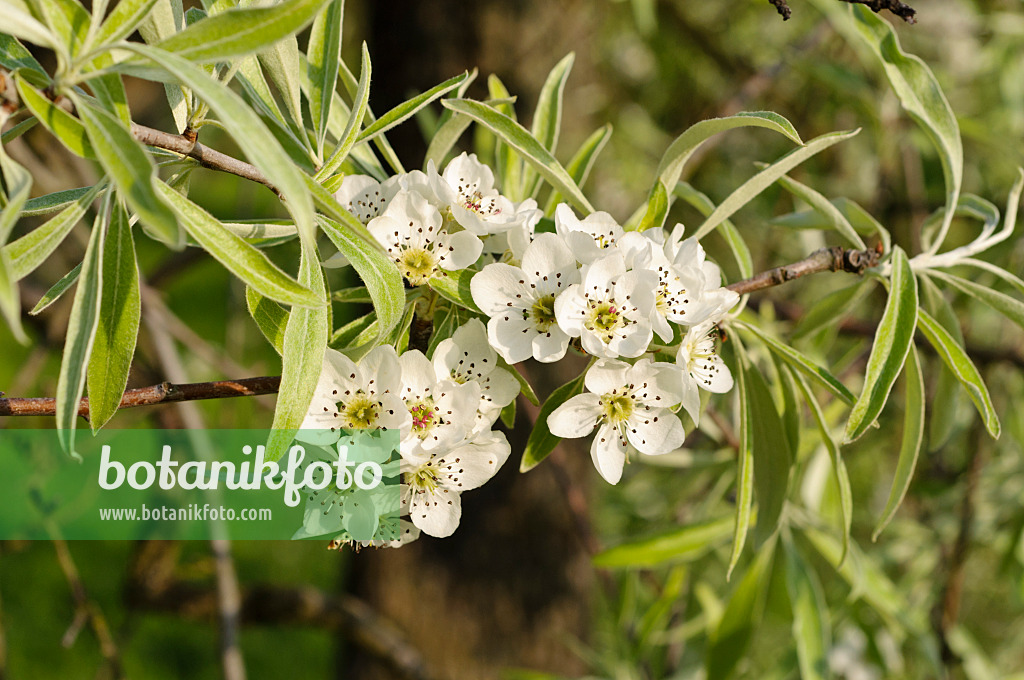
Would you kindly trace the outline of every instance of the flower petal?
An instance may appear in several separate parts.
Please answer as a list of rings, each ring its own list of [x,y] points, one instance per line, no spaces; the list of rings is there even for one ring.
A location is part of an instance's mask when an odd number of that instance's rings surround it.
[[[441,475],[441,485],[459,492],[478,488],[492,478],[510,456],[511,448],[503,433],[490,431],[477,436],[473,441],[457,448],[437,461],[436,465]]]
[[[413,493],[410,505],[410,518],[415,526],[427,534],[435,537],[442,538],[452,535],[457,528],[461,518],[461,501],[459,493],[445,488],[439,488],[434,491],[421,491]]]
[[[588,370],[584,378],[584,382],[587,389],[594,394],[601,395],[611,393],[614,389],[624,393],[630,381],[629,376],[631,369],[630,364],[612,359],[601,359]]]
[[[556,326],[552,326],[547,333],[538,333],[532,340],[532,355],[538,362],[549,363],[557,361],[565,357],[569,342],[569,336]]]
[[[510,309],[500,316],[493,316],[488,323],[488,340],[491,345],[510,365],[529,359],[532,352],[532,340],[538,336],[531,321],[523,318],[521,312]]]
[[[634,411],[626,423],[626,435],[630,444],[642,453],[649,455],[660,455],[673,451],[681,446],[685,438],[685,432],[681,422],[672,412],[667,409],[654,408],[649,411],[643,410]]]
[[[481,272],[472,277],[470,284],[471,292],[475,303],[487,315],[493,317],[507,313],[512,308],[524,309],[532,300],[529,287],[525,283],[525,275],[522,269],[502,263],[486,265]]]
[[[611,484],[617,484],[621,478],[626,458],[627,448],[626,442],[618,432],[611,425],[605,424],[600,428],[591,445],[591,454],[595,467],[604,479]]]
[[[601,414],[598,394],[587,393],[573,397],[558,407],[548,416],[547,423],[549,430],[556,436],[564,438],[577,438],[585,436],[592,432]]]

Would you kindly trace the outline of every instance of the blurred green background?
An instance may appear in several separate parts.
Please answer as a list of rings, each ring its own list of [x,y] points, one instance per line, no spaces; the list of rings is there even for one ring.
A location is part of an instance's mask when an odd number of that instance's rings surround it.
[[[767,2],[751,0],[439,2],[347,0],[344,55],[352,66],[364,38],[375,63],[371,105],[377,113],[461,70],[479,67],[481,76],[468,94],[484,99],[486,75],[495,72],[516,96],[519,118],[527,120],[547,72],[567,52],[576,51],[576,63],[566,89],[560,158],[565,161],[592,131],[609,122],[615,130],[585,189],[597,207],[624,221],[645,198],[658,161],[672,139],[696,121],[741,110],[773,110],[787,117],[805,139],[834,130],[863,127],[861,135],[811,160],[792,175],[829,196],[849,196],[874,214],[909,251],[922,218],[943,202],[941,167],[922,132],[906,117],[873,60],[850,46],[821,10],[836,0],[792,0],[793,18],[784,23]],[[441,678],[701,678],[708,626],[720,616],[739,579],[726,583],[727,546],[651,569],[594,569],[592,551],[729,513],[735,466],[726,431],[716,420],[677,457],[632,465],[619,487],[599,481],[582,446],[564,446],[529,476],[518,474],[518,455],[528,430],[521,411],[510,461],[492,485],[466,497],[464,523],[452,540],[425,539],[403,550],[337,554],[311,543],[239,543],[232,546],[242,587],[262,583],[357,598],[395,622]],[[1024,433],[1021,334],[982,309],[956,302],[968,342],[990,353],[978,358],[1006,427],[998,444],[977,435],[976,417],[962,393],[945,412],[928,412],[939,424],[900,514],[875,544],[869,538],[893,479],[901,425],[899,389],[876,432],[844,451],[855,491],[854,538],[879,579],[852,584],[823,559],[813,562],[831,618],[833,678],[1024,677]],[[965,148],[965,189],[1002,205],[1024,157],[1024,5],[1018,0],[919,0],[917,26],[896,26],[904,47],[931,65],[959,117]],[[175,255],[143,238],[139,259],[159,335],[172,338],[189,381],[277,374],[280,363],[245,311],[244,288],[209,257],[191,252]],[[88,625],[72,637],[77,605],[51,543],[0,545],[0,614],[4,678],[111,678],[101,647]],[[88,595],[103,611],[117,640],[125,676],[136,678],[219,678],[217,626],[139,606],[131,591],[133,565],[146,564],[139,546],[100,542],[69,545]],[[268,617],[272,624],[244,626],[240,643],[250,678],[400,678],[342,630]],[[23,348],[0,328],[0,389],[12,397],[53,395],[70,297],[28,321],[34,345]],[[760,131],[738,131],[714,140],[687,167],[686,179],[716,202],[754,173],[754,161],[772,161],[790,149],[783,139]],[[755,271],[800,259],[827,242],[818,233],[785,231],[768,221],[800,206],[772,187],[733,219],[752,245]],[[784,576],[775,568],[739,678],[797,678]],[[273,194],[261,187],[206,170],[195,171],[190,196],[220,218],[247,219],[279,215]],[[93,182],[96,171],[65,155],[37,129],[10,152],[34,173],[39,194]],[[849,283],[843,275],[814,277],[756,296],[759,314],[782,331],[821,295]],[[796,488],[835,530],[837,508],[815,436],[805,431],[800,454],[807,458]],[[197,403],[208,427],[264,427],[272,414],[273,397]],[[823,358],[840,375],[864,360],[864,337],[830,327],[805,339],[802,348]],[[88,232],[80,224],[71,240],[22,285],[26,309],[81,258]],[[170,560],[176,579],[209,590],[215,579],[209,545],[193,542]],[[174,128],[159,88],[129,80],[134,117],[166,131]],[[153,328],[144,326],[129,386],[164,381]],[[389,136],[407,167],[420,166],[429,115]],[[174,405],[118,413],[113,427],[182,426]],[[552,371],[526,367],[542,396],[581,368],[575,364]],[[989,258],[1019,275],[1024,248],[1012,239]],[[855,309],[857,320],[877,322],[885,296],[878,289]],[[732,281],[738,276],[729,254],[715,235],[704,245]],[[461,146],[485,155],[494,141],[471,132]],[[958,597],[957,624],[945,629],[940,619],[948,597]],[[231,142],[208,127],[202,142],[232,154]],[[679,202],[669,219],[698,225],[698,213]],[[50,427],[49,419],[7,419],[0,427]],[[288,243],[269,252],[281,264],[297,259]],[[928,393],[938,390],[936,361],[927,356]],[[957,220],[953,240],[965,241],[977,226]],[[331,271],[332,287],[352,285],[349,272]],[[334,326],[362,310],[337,305]]]

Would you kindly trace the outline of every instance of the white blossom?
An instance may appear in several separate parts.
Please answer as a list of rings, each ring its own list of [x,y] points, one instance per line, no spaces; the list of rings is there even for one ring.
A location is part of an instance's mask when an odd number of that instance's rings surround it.
[[[569,336],[558,324],[555,313],[555,302],[563,292],[581,279],[574,255],[556,234],[540,234],[525,250],[521,267],[502,263],[489,264],[471,280],[471,290],[474,300],[484,313],[491,317],[487,326],[489,342],[508,363],[517,363],[532,357],[542,362],[552,362],[561,359],[567,350]]]
[[[489,167],[479,162],[475,154],[464,153],[449,162],[443,173],[439,175],[430,160],[426,174],[430,188],[440,208],[448,208],[454,221],[470,232],[480,235],[504,232],[524,222],[529,216],[526,212],[520,213],[509,199],[499,193],[495,187],[493,173]]]
[[[451,233],[442,228],[442,220],[437,208],[430,204],[423,195],[415,191],[400,191],[390,202],[382,215],[371,220],[368,226],[369,231],[384,247],[408,282],[414,286],[423,285],[442,270],[452,271],[464,268],[473,263],[481,255],[482,243],[477,236],[467,231]]]
[[[715,345],[716,329],[713,321],[706,321],[690,328],[682,341],[677,354],[677,365],[683,406],[695,424],[699,424],[700,408],[700,397],[698,388],[715,393],[725,393],[733,388],[733,378],[727,366],[717,354]]]
[[[341,429],[364,430],[383,428],[406,430],[410,427],[411,419],[401,400],[401,372],[399,358],[392,346],[380,346],[372,350],[357,363],[335,350],[328,348],[324,357],[323,368],[308,411],[296,439],[313,443],[331,444],[339,440]]]
[[[643,358],[632,366],[622,361],[602,359],[589,369],[584,378],[588,392],[571,398],[549,415],[547,424],[552,434],[565,438],[582,438],[598,428],[591,446],[591,455],[598,472],[610,483],[615,484],[620,480],[624,465],[630,453],[636,451],[649,455],[665,454],[681,446],[685,436],[681,422],[671,409],[680,399],[673,377],[677,373],[670,364],[655,363]]]
[[[490,428],[498,418],[502,409],[514,400],[520,389],[519,383],[509,371],[497,366],[497,355],[488,343],[486,327],[479,319],[473,319],[457,329],[451,337],[440,342],[435,349],[432,360],[438,380],[449,379],[459,384],[474,382],[480,387],[480,401],[477,407],[475,432],[479,432]]]
[[[382,214],[388,203],[399,190],[400,175],[391,177],[381,183],[372,177],[364,175],[348,175],[343,180],[341,186],[334,195],[335,200],[344,208],[365,225],[374,218]],[[340,251],[322,263],[326,268],[339,268],[351,264]]]
[[[664,247],[665,254],[676,270],[699,273],[701,293],[698,298],[681,307],[678,322],[690,325],[695,325],[713,318],[718,318],[736,304],[739,298],[738,294],[722,286],[721,270],[718,265],[707,260],[705,250],[694,237],[682,239],[683,225],[677,224],[670,238],[666,240]]]
[[[578,219],[570,207],[563,203],[557,206],[555,212],[556,233],[562,237],[580,263],[589,264],[608,254],[608,250],[614,247],[624,233],[622,227],[606,212],[594,212],[582,220]]]
[[[653,336],[651,319],[658,280],[653,272],[638,270],[627,271],[622,255],[615,253],[583,267],[581,283],[570,286],[568,290],[555,299],[555,314],[559,327],[569,336],[581,338],[583,349],[592,355],[605,358],[626,357],[637,357],[646,352]]]
[[[419,462],[403,462],[403,503],[408,503],[410,519],[414,525],[429,535],[437,537],[448,537],[456,530],[461,518],[461,492],[479,487],[492,478],[509,456],[511,449],[503,434],[487,430],[468,442],[441,455],[432,456]]]

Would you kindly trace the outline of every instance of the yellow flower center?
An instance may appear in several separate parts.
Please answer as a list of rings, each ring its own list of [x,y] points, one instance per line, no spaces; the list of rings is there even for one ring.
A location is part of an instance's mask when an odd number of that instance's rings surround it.
[[[413,247],[403,251],[398,262],[399,268],[404,277],[414,286],[425,285],[437,270],[438,259],[435,254],[423,247]]]

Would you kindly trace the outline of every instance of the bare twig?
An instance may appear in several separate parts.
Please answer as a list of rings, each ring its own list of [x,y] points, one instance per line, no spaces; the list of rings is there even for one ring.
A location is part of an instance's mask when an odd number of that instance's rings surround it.
[[[768,0],[776,9],[783,19],[785,21],[791,17],[792,11],[785,0]]]
[[[908,5],[897,0],[841,0],[839,1],[855,4],[861,4],[866,6],[877,14],[884,9],[903,19],[908,23],[912,24],[916,23],[915,15],[916,11]]]
[[[860,274],[865,270],[876,265],[880,256],[877,250],[851,250],[836,246],[821,249],[801,261],[762,272],[750,278],[730,284],[726,287],[740,294],[744,294],[781,284],[791,280],[812,274],[827,271],[842,271]]]
[[[193,135],[177,135],[161,131],[134,123],[132,123],[131,130],[134,137],[142,143],[174,152],[197,160],[203,167],[223,171],[262,184],[278,194],[278,190],[260,170],[250,164],[205,146],[195,140]]]

